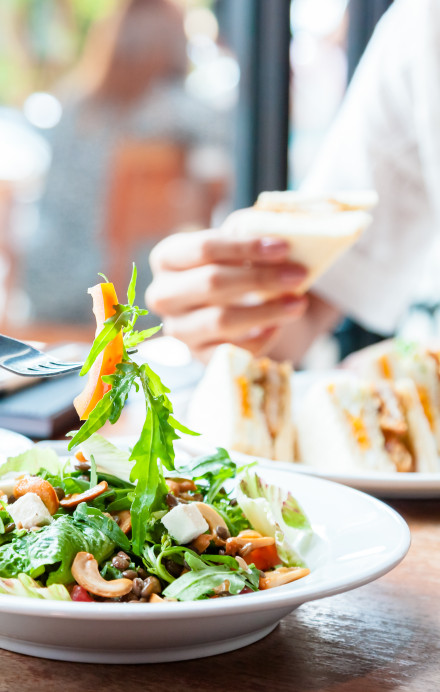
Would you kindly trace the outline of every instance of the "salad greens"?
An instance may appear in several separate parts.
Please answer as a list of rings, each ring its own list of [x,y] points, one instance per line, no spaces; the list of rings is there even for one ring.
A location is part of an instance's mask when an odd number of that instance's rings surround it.
[[[246,471],[238,484],[237,497],[240,506],[254,528],[265,536],[272,536],[275,540],[278,554],[283,562],[288,565],[305,566],[302,556],[314,537],[314,533],[303,510],[291,494],[276,486],[266,483],[257,475]]]
[[[0,594],[7,594],[19,596],[52,600],[57,600],[70,601],[71,599],[68,591],[65,586],[58,584],[54,584],[48,587],[43,587],[35,580],[25,574],[21,574],[16,578],[0,579]]]
[[[4,463],[0,465],[0,477],[13,472],[21,472],[25,471],[30,474],[37,474],[43,467],[49,473],[55,476],[62,473],[64,464],[59,458],[57,454],[52,449],[35,446],[30,449],[12,458],[10,458]]]
[[[182,601],[196,600],[208,592],[220,586],[227,581],[227,591],[232,595],[238,594],[246,587],[257,591],[259,580],[259,570],[252,568],[246,571],[241,568],[237,569],[236,559],[225,555],[223,560],[217,559],[212,559],[209,564],[189,552],[185,552],[184,557],[186,562],[190,568],[188,572],[170,584],[163,593],[167,598],[176,598]],[[214,556],[218,559],[223,556]]]
[[[249,465],[240,469],[225,449],[219,448],[215,453],[176,466],[174,444],[180,433],[196,435],[175,419],[168,389],[146,363],[137,364],[127,351],[156,332],[158,328],[136,331],[135,326],[139,317],[148,312],[134,305],[137,271],[135,265],[127,293],[127,304],[117,304],[94,342],[81,374],[86,374],[106,347],[119,333],[123,335],[123,356],[114,373],[101,378],[111,387],[98,402],[80,429],[70,434],[69,450],[79,448],[81,453],[77,467],[61,459],[49,448],[35,447],[0,466],[0,593],[69,600],[92,600],[90,593],[105,600],[147,601],[154,596],[172,600],[187,601],[234,595],[269,588],[265,574],[277,573],[281,584],[306,575],[303,556],[313,537],[313,531],[303,510],[290,494],[263,481]],[[132,388],[143,392],[145,403],[145,417],[139,438],[129,451],[121,450],[97,433],[104,423],[118,420]],[[41,494],[32,500],[34,513],[48,490],[56,501],[47,525],[31,524],[30,531],[14,524],[15,480],[8,477],[24,472],[40,480],[31,484],[34,489],[42,488]],[[90,559],[94,559],[92,573],[99,583],[93,592],[89,574],[83,585],[78,574],[78,563],[91,565]],[[181,542],[177,538],[180,528],[172,525],[171,514],[178,505],[179,521],[189,522],[191,530]],[[196,514],[200,524],[190,525]]]
[[[46,572],[46,585],[57,584],[67,584],[73,581],[71,572],[71,568],[75,555],[82,551],[92,553],[99,562],[108,558],[114,551],[116,542],[110,539],[97,525],[93,525],[66,515],[58,518],[49,525],[41,527],[38,531],[32,532],[16,537],[10,542],[0,547],[0,577],[14,577],[23,572],[36,579]]]

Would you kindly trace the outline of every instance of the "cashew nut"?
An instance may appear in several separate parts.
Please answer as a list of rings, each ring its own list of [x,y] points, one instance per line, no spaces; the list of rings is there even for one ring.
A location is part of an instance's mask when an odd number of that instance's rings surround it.
[[[89,592],[95,595],[107,598],[116,598],[127,594],[132,590],[133,584],[132,580],[125,578],[107,581],[100,575],[98,563],[92,554],[85,552],[78,552],[71,567],[72,574],[77,583]]]
[[[154,593],[150,596],[149,601],[149,603],[160,603],[164,602],[165,599],[158,595]]]
[[[67,496],[60,501],[60,504],[63,508],[70,509],[77,507],[81,502],[86,502],[94,499],[106,491],[108,487],[108,483],[106,481],[102,481],[97,485],[87,490],[80,494],[76,493]]]
[[[289,583],[306,576],[311,572],[308,568],[294,567],[289,568],[285,567],[281,567],[269,572],[264,572],[265,577],[260,577],[259,584],[259,589],[263,590],[280,586]]]
[[[39,496],[51,515],[54,515],[60,504],[55,490],[49,482],[41,478],[33,476],[27,476],[16,481],[12,495],[17,499],[28,493],[33,493]]]

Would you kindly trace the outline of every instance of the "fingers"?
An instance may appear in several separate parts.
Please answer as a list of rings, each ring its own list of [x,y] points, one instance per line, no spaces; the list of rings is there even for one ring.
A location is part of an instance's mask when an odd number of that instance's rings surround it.
[[[148,307],[156,313],[168,315],[177,315],[188,310],[206,305],[217,305],[222,306],[232,302],[236,302],[239,297],[251,292],[278,294],[293,292],[306,278],[306,270],[299,265],[287,264],[271,265],[236,266],[212,264],[194,268],[185,272],[161,272],[147,290],[145,298]]]
[[[271,238],[237,239],[229,236],[221,231],[210,230],[172,235],[160,242],[152,251],[150,257],[150,263],[154,273],[165,270],[171,270],[178,271],[215,263],[238,264],[253,262],[262,263],[280,262],[287,259],[289,252],[289,245],[283,240]]]
[[[196,350],[215,343],[252,340],[254,334],[264,330],[274,328],[301,317],[307,308],[308,301],[306,297],[285,296],[264,303],[250,306],[209,306],[173,317],[168,317],[165,321],[164,326],[166,333],[184,341],[191,349]]]

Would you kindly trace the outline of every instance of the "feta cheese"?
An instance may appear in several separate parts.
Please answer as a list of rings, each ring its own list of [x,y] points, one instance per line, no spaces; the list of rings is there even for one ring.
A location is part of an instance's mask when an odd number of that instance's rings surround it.
[[[205,519],[196,505],[191,504],[180,504],[173,508],[162,518],[162,522],[172,538],[176,540],[179,544],[186,544],[193,540],[205,532],[209,527]]]
[[[42,526],[51,522],[52,518],[47,508],[39,496],[34,493],[27,493],[10,505],[8,505],[8,511],[12,518],[17,528],[29,529],[38,526]]]

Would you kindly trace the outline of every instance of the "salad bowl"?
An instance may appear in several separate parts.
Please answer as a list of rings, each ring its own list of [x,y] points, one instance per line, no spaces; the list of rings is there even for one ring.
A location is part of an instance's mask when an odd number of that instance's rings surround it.
[[[304,555],[311,573],[302,579],[278,588],[233,597],[189,602],[166,602],[155,604],[133,603],[88,603],[44,600],[0,595],[0,647],[20,653],[60,660],[102,663],[144,663],[183,660],[223,653],[251,644],[269,634],[283,618],[302,604],[359,587],[385,574],[400,562],[409,548],[410,537],[407,525],[396,512],[376,499],[350,488],[318,478],[267,467],[258,467],[257,472],[263,480],[293,493],[309,517],[315,537]]]

